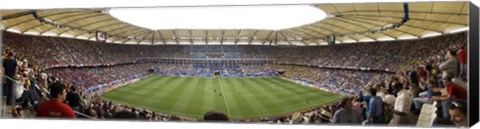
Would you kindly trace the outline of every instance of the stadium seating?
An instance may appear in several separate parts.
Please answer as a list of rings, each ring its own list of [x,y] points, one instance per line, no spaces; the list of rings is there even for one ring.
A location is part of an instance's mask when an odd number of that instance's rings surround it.
[[[218,71],[224,77],[239,77],[280,76],[275,72],[281,68],[287,72],[282,77],[320,86],[327,88],[333,92],[344,92],[346,97],[355,96],[355,102],[362,103],[367,89],[379,86],[382,92],[395,95],[395,85],[399,83],[413,89],[417,88],[412,80],[420,78],[420,77],[411,76],[416,67],[426,71],[426,78],[440,82],[441,72],[438,68],[439,64],[444,62],[446,50],[451,49],[457,49],[458,45],[466,44],[467,33],[450,34],[438,37],[414,40],[348,44],[340,44],[329,46],[295,47],[265,46],[201,46],[161,45],[155,46],[133,45],[122,45],[63,38],[27,36],[5,32],[3,49],[7,49],[16,53],[16,60],[29,60],[31,65],[27,67],[33,69],[38,66],[30,80],[37,80],[41,71],[46,71],[48,75],[48,83],[59,81],[71,86],[77,87],[81,90],[85,90],[95,86],[110,84],[142,77],[149,74],[148,69],[153,68],[157,74],[185,76],[214,76],[213,72]],[[100,119],[108,119],[113,117],[115,113],[125,110],[138,114],[138,118],[144,120],[166,121],[177,117],[147,110],[137,110],[132,107],[101,100],[80,92],[85,106],[80,112],[92,117]],[[339,103],[335,102],[328,105],[320,105],[309,110],[301,111],[294,117],[306,117],[309,123],[321,123],[321,112],[334,114]],[[213,58],[240,60],[256,59],[261,60],[275,60],[276,64],[272,62],[268,63],[259,63],[255,65],[250,64],[234,63],[236,65],[228,65],[224,63],[200,65],[190,62],[195,59],[207,60]],[[374,72],[362,70],[328,69],[328,66],[332,68],[345,67],[372,69],[388,69],[397,73],[381,72]],[[140,59],[179,59],[168,62],[144,62]],[[292,114],[287,114],[282,118],[268,120],[289,123],[284,118],[290,119]],[[295,64],[307,64],[313,66],[326,66],[327,68],[317,68],[294,65]],[[56,65],[72,65],[80,67],[64,67],[60,68],[50,67]],[[358,106],[359,112],[366,113],[362,105]],[[419,79],[419,83],[425,83],[427,79]],[[283,65],[278,63],[288,63],[293,65]],[[103,64],[100,66],[94,66],[90,64]],[[40,81],[34,81],[38,86]],[[39,92],[45,92],[40,88]]]

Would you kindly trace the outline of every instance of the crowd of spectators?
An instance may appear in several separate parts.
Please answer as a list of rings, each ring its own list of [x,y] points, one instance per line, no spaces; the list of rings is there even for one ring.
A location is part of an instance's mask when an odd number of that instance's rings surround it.
[[[282,75],[286,77],[297,80],[307,80],[310,82],[317,82],[321,85],[332,87],[334,87],[338,89],[342,89],[346,91],[360,91],[374,84],[382,81],[387,79],[388,75],[392,75],[387,73],[362,71],[349,70],[333,69],[322,69],[311,67],[298,66],[284,65],[274,65],[274,69],[281,69],[287,71]]]
[[[157,64],[154,69],[160,74],[166,75],[189,76],[206,76],[211,77],[215,76],[215,72],[218,72],[219,75],[223,77],[246,77],[259,76],[263,75],[268,76],[275,73],[272,68],[268,64],[256,65],[236,65],[225,66],[227,65],[221,66],[207,65],[185,64],[175,64],[177,65],[169,64]]]
[[[465,109],[466,89],[462,82],[469,81],[466,77],[466,49],[466,32],[438,37],[407,41],[397,41],[372,43],[345,44],[330,46],[308,47],[290,47],[243,46],[244,52],[239,52],[240,58],[271,58],[279,62],[300,63],[313,65],[363,67],[395,70],[396,74],[372,73],[359,71],[312,68],[301,66],[275,65],[229,67],[225,69],[228,73],[256,73],[281,69],[286,70],[285,77],[300,79],[306,79],[335,86],[339,88],[356,91],[356,96],[348,96],[340,102],[315,108],[275,120],[279,123],[296,123],[300,121],[318,123],[353,124],[376,125],[380,124],[397,125],[412,125],[408,121],[411,112],[418,114],[423,104],[431,104],[435,101],[439,102],[439,122],[452,123],[458,126],[465,126],[467,113]],[[66,103],[74,110],[97,119],[116,118],[123,118],[149,120],[179,120],[180,118],[168,115],[111,103],[85,94],[81,90],[89,86],[101,84],[142,74],[148,71],[144,68],[153,68],[165,72],[210,73],[215,70],[223,69],[215,67],[200,67],[192,65],[161,65],[153,63],[144,63],[88,68],[71,68],[43,69],[47,66],[58,64],[82,64],[115,63],[134,61],[139,58],[160,58],[164,57],[173,58],[191,58],[191,53],[185,50],[185,46],[161,46],[119,45],[60,38],[27,36],[9,33],[5,33],[4,44],[3,70],[8,79],[4,79],[4,90],[8,105],[20,104],[22,108],[28,109],[32,108],[42,112],[57,112],[52,114],[36,114],[40,117],[64,117],[77,118],[70,115],[71,111],[60,102]],[[52,104],[65,109],[59,110],[49,108]],[[16,111],[11,111],[14,116],[23,116]],[[71,104],[80,99],[79,104]],[[352,115],[356,117],[344,117]]]
[[[128,79],[133,77],[137,77],[148,73],[148,68],[152,68],[157,65],[154,63],[139,63],[135,64],[120,65],[105,67],[83,68],[60,68],[52,69],[48,70],[49,74],[58,78],[65,82],[69,82],[71,83],[80,89],[84,89],[93,86],[104,84],[118,80],[124,79]]]

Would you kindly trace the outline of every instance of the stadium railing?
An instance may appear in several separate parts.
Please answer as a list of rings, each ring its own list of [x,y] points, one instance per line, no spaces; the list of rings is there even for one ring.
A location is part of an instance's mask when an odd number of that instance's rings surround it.
[[[95,118],[90,116],[77,111],[74,111],[75,114],[79,116],[82,116],[89,119],[97,119]]]

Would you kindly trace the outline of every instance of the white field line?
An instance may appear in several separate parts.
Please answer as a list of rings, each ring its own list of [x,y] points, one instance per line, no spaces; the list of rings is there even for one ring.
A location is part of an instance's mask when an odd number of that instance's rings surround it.
[[[221,88],[222,96],[224,99],[226,106],[228,114],[228,116],[230,116],[230,112],[229,107],[227,101],[225,97],[225,95],[223,95],[224,91],[223,92],[222,81],[221,83],[220,78],[218,78],[219,83]]]

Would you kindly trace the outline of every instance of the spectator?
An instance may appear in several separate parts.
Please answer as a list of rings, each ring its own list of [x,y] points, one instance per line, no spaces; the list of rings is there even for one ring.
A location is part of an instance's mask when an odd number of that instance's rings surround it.
[[[433,102],[432,97],[435,96],[441,95],[441,91],[440,93],[438,87],[435,83],[435,80],[431,79],[430,79],[426,85],[427,89],[428,90],[419,94],[419,97],[414,98],[413,101],[415,108],[414,114],[419,114],[421,109],[421,106],[426,103],[427,104],[432,104]]]
[[[8,77],[5,82],[6,82],[3,88],[4,96],[6,96],[6,103],[7,105],[11,105],[12,104],[14,100],[13,93],[13,80],[12,80],[17,72],[18,72],[17,66],[18,66],[17,62],[14,57],[13,54],[13,52],[9,51],[3,60],[3,67],[5,75]]]
[[[410,90],[407,89],[407,87],[403,87],[405,88],[399,92],[395,101],[394,107],[393,110],[390,108],[388,109],[390,110],[394,113],[393,118],[390,122],[389,125],[391,126],[406,125],[409,123],[408,116],[407,116],[410,111],[411,103],[412,103],[412,99],[410,94]]]
[[[460,63],[460,76],[462,79],[466,81],[467,77],[466,79],[468,73],[468,69],[466,68],[468,68],[467,63],[468,59],[467,58],[467,49],[465,48],[465,44],[460,44],[459,47],[459,49],[457,53],[458,59],[458,60]]]
[[[332,119],[332,123],[335,124],[350,124],[348,125],[357,124],[362,124],[360,123],[364,120],[363,119],[360,114],[360,113],[355,110],[352,110],[352,102],[350,98],[344,98],[341,102],[341,109],[337,110],[334,114]]]
[[[382,104],[383,103],[381,98],[377,96],[376,95],[377,92],[376,89],[372,88],[370,89],[369,90],[369,95],[371,96],[366,115],[367,115],[367,120],[365,121],[369,124],[378,124],[381,117],[383,107]]]
[[[206,121],[215,121],[217,122],[224,121],[224,122],[229,120],[228,117],[228,116],[221,112],[214,111],[210,111],[206,113],[205,113],[203,117],[203,120]]]
[[[113,119],[128,120],[134,120],[138,118],[136,116],[133,112],[125,111],[126,110],[115,113],[112,117]]]
[[[71,90],[67,93],[66,100],[67,104],[75,111],[79,111],[80,107],[79,108],[81,101],[81,99],[76,90],[75,86],[71,86],[70,89]]]
[[[460,128],[468,127],[468,114],[467,103],[464,101],[455,101],[457,102],[452,102],[452,103],[449,107],[449,115],[451,116],[450,119],[457,127],[462,127]]]
[[[444,77],[443,82],[446,87],[447,95],[439,96],[434,96],[433,95],[432,100],[437,101],[442,101],[442,108],[443,116],[444,120],[449,120],[448,108],[452,101],[457,100],[461,100],[466,101],[467,99],[467,91],[461,87],[451,82],[451,78],[445,78]]]
[[[446,61],[441,64],[440,65],[439,67],[442,72],[443,70],[443,74],[442,78],[453,78],[457,77],[459,65],[459,63],[456,57],[456,52],[453,50],[449,50],[448,52],[447,50],[446,59],[447,57]]]
[[[14,95],[16,100],[15,101],[16,104],[21,104],[23,108],[27,108],[30,101],[30,93],[28,87],[29,89],[30,82],[27,77],[28,76],[23,76],[23,77],[18,75],[17,79],[14,83],[14,89],[13,87]]]
[[[51,99],[47,101],[41,103],[37,110],[37,112],[36,116],[39,117],[48,117],[67,118],[71,118],[75,120],[76,116],[72,108],[62,102],[65,100],[66,96],[67,93],[65,89],[65,85],[57,82],[58,83],[51,84],[50,89],[50,91]]]

